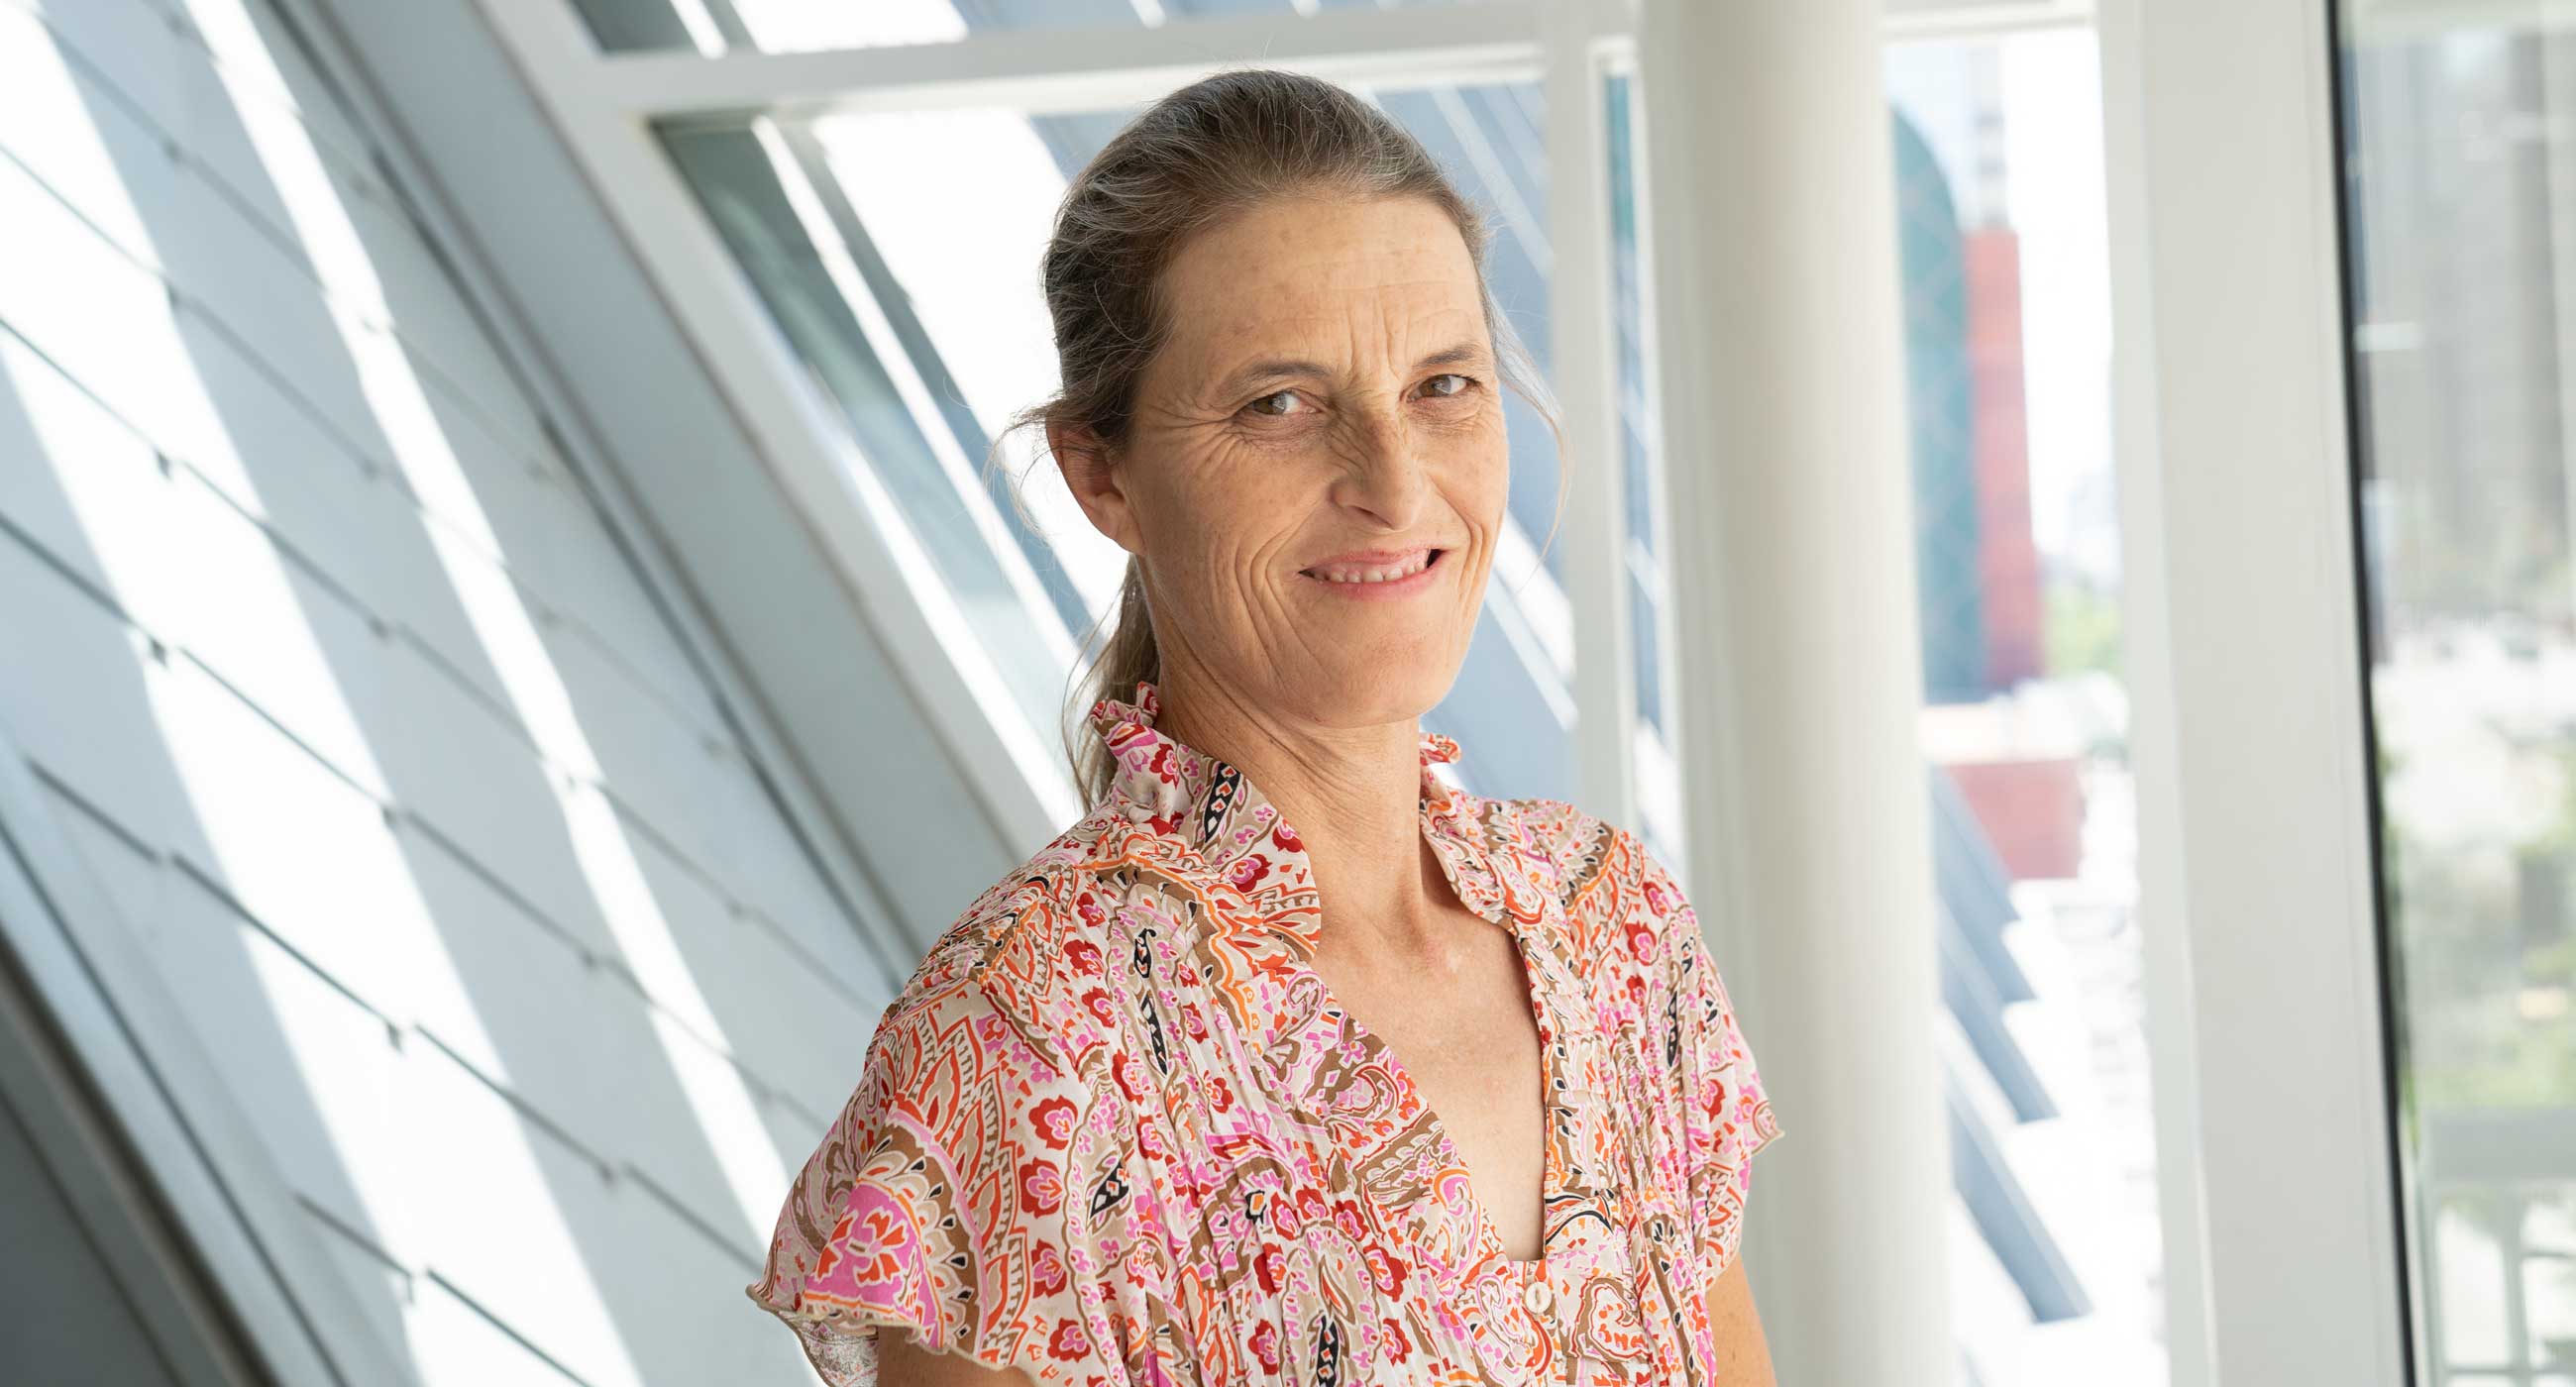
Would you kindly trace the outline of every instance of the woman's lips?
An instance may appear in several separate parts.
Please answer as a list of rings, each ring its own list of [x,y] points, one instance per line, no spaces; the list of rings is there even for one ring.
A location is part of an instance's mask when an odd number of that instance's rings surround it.
[[[1422,557],[1414,560],[1392,555],[1372,562],[1336,561],[1300,571],[1302,576],[1335,594],[1359,600],[1389,600],[1416,594],[1431,585],[1449,551],[1435,548],[1417,551]],[[1403,573],[1398,577],[1374,576],[1390,572]],[[1409,573],[1402,571],[1416,563],[1421,565]]]

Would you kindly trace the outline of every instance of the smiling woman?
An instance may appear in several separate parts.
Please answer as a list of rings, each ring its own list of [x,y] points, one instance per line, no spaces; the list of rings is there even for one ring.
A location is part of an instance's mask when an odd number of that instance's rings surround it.
[[[1474,258],[1444,209],[1416,197],[1276,196],[1190,238],[1162,270],[1163,296],[1177,306],[1161,349],[1142,372],[1125,437],[1110,441],[1073,418],[1049,421],[1050,445],[1091,521],[1134,556],[1132,572],[1147,591],[1159,667],[1103,673],[1163,678],[1175,706],[1198,717],[1207,704],[1245,694],[1316,725],[1402,730],[1448,691],[1472,634],[1507,497],[1509,460],[1489,333]],[[1424,599],[1355,612],[1340,605],[1344,578],[1389,577],[1388,567],[1435,548],[1452,557],[1379,595]]]
[[[1546,398],[1483,282],[1483,225],[1408,135],[1350,93],[1306,77],[1246,70],[1184,87],[1137,119],[1071,185],[1044,263],[1064,390],[1030,412],[1087,519],[1131,556],[1116,631],[1094,671],[1077,765],[1089,812],[968,907],[879,1022],[862,1081],[789,1192],[754,1300],[793,1326],[817,1370],[835,1386],[1042,1378],[1090,1383],[1769,1383],[1770,1372],[1738,1257],[1752,1155],[1780,1132],[1691,906],[1637,837],[1559,799],[1478,797],[1439,773],[1462,749],[1419,723],[1458,677],[1492,567],[1511,480],[1501,390]]]

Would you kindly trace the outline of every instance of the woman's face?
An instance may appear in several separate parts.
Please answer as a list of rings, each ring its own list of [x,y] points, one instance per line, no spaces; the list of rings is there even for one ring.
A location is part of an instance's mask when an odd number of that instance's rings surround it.
[[[1067,463],[1068,479],[1096,525],[1141,559],[1166,670],[1216,682],[1255,707],[1334,727],[1411,719],[1439,702],[1454,680],[1473,632],[1507,499],[1508,454],[1498,375],[1474,266],[1456,226],[1428,200],[1295,199],[1268,203],[1189,240],[1166,268],[1163,285],[1172,331],[1141,381],[1129,441],[1104,468]]]

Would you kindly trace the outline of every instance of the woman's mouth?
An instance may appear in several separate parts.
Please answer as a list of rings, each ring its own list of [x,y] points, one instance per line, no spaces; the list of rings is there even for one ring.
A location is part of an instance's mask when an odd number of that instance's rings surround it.
[[[1301,570],[1301,574],[1346,597],[1380,599],[1409,595],[1427,586],[1448,551],[1436,548],[1419,548],[1414,550],[1348,555]]]

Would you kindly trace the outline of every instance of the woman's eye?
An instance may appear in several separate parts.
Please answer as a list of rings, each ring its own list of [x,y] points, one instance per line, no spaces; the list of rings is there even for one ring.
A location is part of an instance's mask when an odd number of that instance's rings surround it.
[[[1445,373],[1433,377],[1425,382],[1425,390],[1434,397],[1452,397],[1463,393],[1474,384],[1472,378],[1458,373]]]
[[[1256,414],[1283,415],[1292,412],[1301,401],[1294,390],[1282,390],[1254,399],[1247,407]]]

